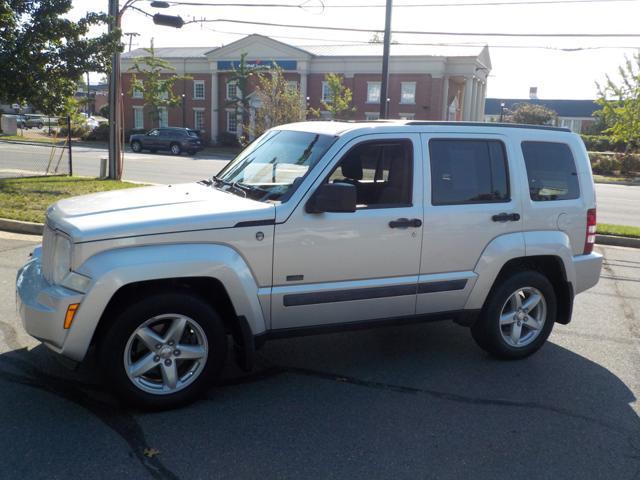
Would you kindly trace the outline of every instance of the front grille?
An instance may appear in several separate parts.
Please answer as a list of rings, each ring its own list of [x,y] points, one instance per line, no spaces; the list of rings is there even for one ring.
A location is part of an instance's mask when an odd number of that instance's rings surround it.
[[[53,279],[53,261],[56,239],[56,232],[47,225],[45,225],[43,233],[42,255],[41,262],[43,275],[47,282],[52,283]]]

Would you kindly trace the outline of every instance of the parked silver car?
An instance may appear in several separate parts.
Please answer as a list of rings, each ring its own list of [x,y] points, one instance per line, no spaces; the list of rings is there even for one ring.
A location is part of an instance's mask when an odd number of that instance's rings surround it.
[[[555,324],[570,322],[574,296],[598,283],[602,258],[595,252],[596,204],[590,164],[581,138],[566,129],[509,125],[401,121],[359,123],[315,122],[286,125],[270,130],[254,142],[215,177],[193,184],[157,186],[103,193],[63,200],[48,209],[43,242],[17,276],[19,312],[27,331],[58,353],[79,362],[94,344],[110,384],[124,399],[147,407],[168,408],[193,400],[219,375],[227,354],[227,337],[232,336],[241,368],[251,369],[255,349],[271,338],[398,323],[450,319],[470,327],[474,339],[485,350],[498,358],[515,359],[531,355],[543,345]]]

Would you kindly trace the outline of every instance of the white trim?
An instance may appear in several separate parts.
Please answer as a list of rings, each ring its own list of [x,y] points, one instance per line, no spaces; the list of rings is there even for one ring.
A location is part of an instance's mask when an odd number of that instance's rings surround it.
[[[194,129],[199,130],[204,130],[206,125],[205,116],[205,108],[197,107],[193,109]],[[202,125],[198,126],[197,118],[198,120],[198,114],[200,114],[201,120],[201,124]]]
[[[168,118],[169,116],[168,108],[166,107],[159,107],[158,111],[159,115],[158,122],[158,127],[161,128],[165,128],[169,126]]]
[[[405,113],[399,113],[398,116],[400,119],[409,120],[415,120],[415,115],[417,115],[413,112],[407,112]]]
[[[132,93],[131,97],[135,99],[144,99],[143,90],[132,87]]]
[[[193,93],[192,99],[195,100],[205,100],[206,98],[206,90],[205,81],[203,80],[193,80],[193,90],[192,95]],[[202,86],[202,94],[201,96],[197,96],[198,86]]]

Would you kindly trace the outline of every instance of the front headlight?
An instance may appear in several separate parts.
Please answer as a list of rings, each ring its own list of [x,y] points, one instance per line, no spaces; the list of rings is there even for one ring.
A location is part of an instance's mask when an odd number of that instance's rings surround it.
[[[71,252],[72,246],[70,240],[63,236],[58,234],[56,237],[56,243],[53,256],[53,274],[52,279],[54,284],[61,284],[66,275],[69,273],[71,264]]]

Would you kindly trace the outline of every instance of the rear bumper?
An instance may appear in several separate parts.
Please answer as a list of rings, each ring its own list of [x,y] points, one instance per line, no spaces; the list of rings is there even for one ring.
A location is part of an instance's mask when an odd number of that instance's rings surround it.
[[[19,270],[16,285],[16,299],[18,312],[27,333],[41,341],[47,346],[58,353],[63,353],[63,347],[69,330],[64,329],[64,319],[69,305],[73,303],[81,303],[84,295],[63,287],[49,284],[43,277],[39,258],[34,258]]]
[[[579,255],[573,257],[573,263],[575,271],[575,278],[574,293],[577,294],[590,288],[596,285],[600,277],[603,259],[602,255],[596,253],[592,253],[587,255]]]

